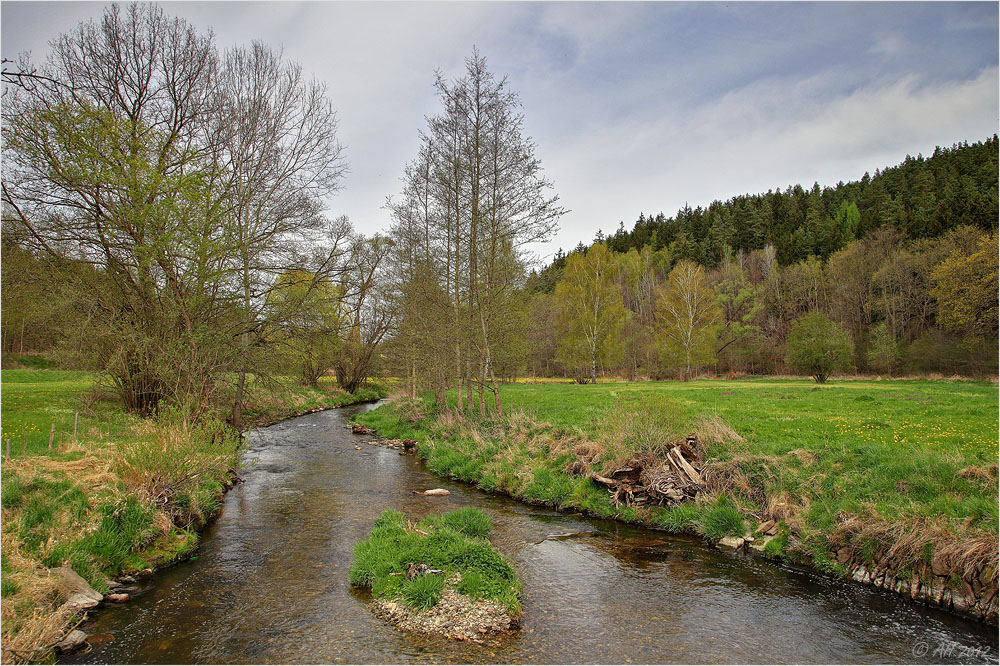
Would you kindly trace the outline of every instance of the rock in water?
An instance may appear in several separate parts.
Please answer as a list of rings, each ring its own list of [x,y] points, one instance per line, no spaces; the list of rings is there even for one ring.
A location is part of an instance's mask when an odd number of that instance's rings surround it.
[[[415,490],[415,494],[420,494],[426,496],[446,496],[450,495],[450,491],[443,489],[439,488],[435,488],[421,492]]]
[[[73,653],[86,645],[87,639],[87,634],[81,630],[75,629],[67,634],[55,647],[56,651],[63,654]]]
[[[68,605],[76,610],[82,610],[94,607],[103,599],[103,595],[95,590],[81,577],[68,567],[59,567],[49,570],[54,574],[59,576],[63,592],[66,596]]]
[[[127,593],[117,593],[115,594],[109,594],[105,597],[108,601],[117,602],[124,602],[128,601],[130,597]]]
[[[744,545],[745,542],[744,538],[727,536],[721,539],[718,543],[720,547],[722,547],[737,550],[741,549]]]

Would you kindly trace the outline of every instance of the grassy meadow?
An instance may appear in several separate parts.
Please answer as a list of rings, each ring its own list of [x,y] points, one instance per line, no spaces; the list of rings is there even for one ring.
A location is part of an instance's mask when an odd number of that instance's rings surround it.
[[[2,447],[10,440],[10,458],[2,461],[2,606],[3,662],[44,660],[73,614],[60,606],[63,599],[49,568],[68,565],[102,593],[110,578],[163,565],[190,553],[198,543],[197,531],[216,510],[240,456],[240,442],[235,432],[215,417],[196,425],[184,413],[163,406],[156,418],[143,418],[124,412],[117,401],[101,389],[93,372],[47,370],[3,370],[0,383]],[[267,386],[255,385],[249,397],[246,418],[253,423],[265,423],[310,410],[377,398],[382,390],[372,389],[359,396],[347,394],[326,380],[317,388],[301,387],[290,378]],[[55,424],[54,446],[48,448],[51,425]],[[77,436],[73,437],[74,419],[78,413]]]
[[[434,413],[432,403],[402,400],[355,418],[386,436],[418,438],[418,449],[433,471],[533,502],[680,531],[699,533],[711,539],[742,533],[771,518],[779,524],[779,536],[766,546],[768,553],[843,574],[845,561],[874,563],[902,574],[920,575],[937,558],[959,575],[970,565],[995,567],[998,524],[997,439],[998,391],[993,382],[934,380],[844,380],[818,385],[810,380],[752,379],[596,384],[511,384],[501,387],[506,413],[503,418]],[[612,506],[606,489],[568,467],[576,460],[586,460],[591,470],[606,474],[639,453],[664,453],[668,444],[696,432],[708,487],[697,502],[673,508]]]

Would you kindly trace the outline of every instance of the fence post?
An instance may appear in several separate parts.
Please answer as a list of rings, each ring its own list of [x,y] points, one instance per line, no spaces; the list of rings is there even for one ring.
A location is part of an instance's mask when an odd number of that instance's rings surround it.
[[[73,436],[75,440],[77,437],[77,430],[79,413],[77,410],[75,413],[74,421],[74,425]]]
[[[55,424],[53,423],[51,425],[49,442],[48,447],[51,451],[54,440],[55,432]]]

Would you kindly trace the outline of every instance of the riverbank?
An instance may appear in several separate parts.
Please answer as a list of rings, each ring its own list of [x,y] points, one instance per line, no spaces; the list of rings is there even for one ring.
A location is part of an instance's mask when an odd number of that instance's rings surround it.
[[[5,663],[45,661],[82,609],[68,603],[72,585],[51,570],[65,567],[77,573],[98,593],[107,594],[117,577],[148,575],[154,570],[189,556],[197,546],[199,532],[218,510],[224,491],[237,480],[241,443],[238,434],[216,417],[194,425],[181,411],[165,409],[153,420],[125,413],[118,403],[95,388],[94,373],[51,370],[2,370],[2,443],[5,457],[2,468],[2,585],[3,659]],[[315,388],[298,386],[291,379],[253,388],[248,395],[247,420],[255,427],[307,412],[377,399],[384,394],[379,388],[351,396],[325,381]]]
[[[508,414],[502,418],[433,413],[433,403],[405,400],[355,418],[384,437],[417,439],[419,452],[432,471],[529,502],[679,532],[696,533],[715,543],[725,538],[736,547],[802,564],[829,574],[880,586],[943,608],[996,624],[997,612],[997,493],[996,386],[987,382],[919,381],[846,381],[821,387],[806,381],[754,380],[567,386],[508,385],[501,388]],[[670,446],[698,432],[698,465],[705,483],[696,501],[670,508],[612,501],[608,489],[592,479],[595,474],[606,477],[638,458],[664,459]]]

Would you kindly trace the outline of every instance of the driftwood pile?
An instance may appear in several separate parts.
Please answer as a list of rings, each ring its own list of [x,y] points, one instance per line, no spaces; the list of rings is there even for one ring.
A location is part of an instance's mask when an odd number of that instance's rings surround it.
[[[589,477],[608,488],[614,505],[642,506],[652,504],[661,505],[675,505],[695,499],[704,486],[704,480],[693,464],[700,464],[700,458],[697,453],[697,435],[689,435],[685,440],[671,447],[664,458],[640,453],[605,477],[592,471]]]

